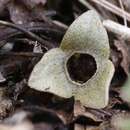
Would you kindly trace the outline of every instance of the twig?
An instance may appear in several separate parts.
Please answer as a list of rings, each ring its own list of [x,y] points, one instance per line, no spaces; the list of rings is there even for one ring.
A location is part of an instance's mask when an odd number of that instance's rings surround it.
[[[48,44],[50,43],[46,41],[41,38],[33,33],[19,26],[12,23],[0,20],[0,24],[6,26],[17,29],[18,30],[24,33],[29,37],[32,38],[32,39],[37,41],[43,45],[44,45],[45,49],[47,50],[54,47],[54,45],[50,44]]]
[[[127,27],[117,23],[111,20],[104,20],[103,23],[104,27],[108,30],[120,36],[125,40],[130,41],[130,28]]]
[[[123,10],[124,20],[124,24],[127,28],[127,19],[124,13],[125,9],[123,5],[122,0],[118,0],[120,4],[121,9]]]
[[[46,25],[42,24],[43,25],[35,23],[33,26],[23,25],[21,26],[25,28],[24,29],[28,30],[29,31],[35,33],[33,32],[40,33],[43,35],[47,34],[45,33],[50,33],[54,38],[54,35],[57,40],[59,38],[60,40],[63,36],[65,32],[65,29],[59,30],[61,29],[52,28],[52,26],[48,26],[45,24]],[[20,35],[24,32],[22,32],[13,28],[7,28],[2,34],[1,36],[0,34],[0,42],[3,40],[7,40],[15,36]],[[52,44],[51,42],[50,44]]]
[[[85,0],[79,0],[79,2],[89,9],[96,10],[90,3]]]
[[[68,28],[68,26],[67,25],[55,20],[53,20],[53,23],[61,27],[65,30],[69,29]]]
[[[40,57],[44,55],[44,53],[40,53],[26,52],[7,52],[1,53],[0,51],[0,56],[18,56],[31,57]]]
[[[128,12],[124,11],[116,6],[112,4],[105,0],[90,0],[100,5],[113,13],[123,18],[124,18],[124,15],[129,22],[130,20],[130,14]]]

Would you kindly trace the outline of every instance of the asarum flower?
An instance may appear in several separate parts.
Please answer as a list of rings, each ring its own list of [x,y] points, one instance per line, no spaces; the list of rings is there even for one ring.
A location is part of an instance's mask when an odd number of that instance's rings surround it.
[[[105,29],[102,24],[98,15],[95,11],[91,10],[86,12],[76,19],[69,28],[66,33],[63,39],[59,48],[55,48],[48,51],[42,58],[34,68],[29,79],[28,84],[31,88],[41,91],[46,92],[52,93],[58,96],[65,98],[69,98],[74,96],[75,100],[79,100],[84,106],[94,108],[102,108],[106,106],[108,102],[109,92],[109,87],[114,71],[114,67],[112,63],[109,59],[109,55],[110,51],[107,33]]]

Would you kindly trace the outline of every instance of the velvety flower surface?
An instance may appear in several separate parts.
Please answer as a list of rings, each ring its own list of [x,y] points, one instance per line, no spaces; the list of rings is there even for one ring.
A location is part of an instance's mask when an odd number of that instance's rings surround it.
[[[50,50],[44,55],[40,61],[34,68],[29,79],[28,84],[31,88],[41,91],[46,92],[52,93],[58,96],[65,98],[69,98],[73,96],[75,97],[75,100],[79,100],[81,103],[87,107],[98,108],[102,108],[106,106],[108,102],[109,92],[109,87],[114,71],[113,65],[109,59],[109,55],[110,51],[107,33],[102,24],[98,15],[95,11],[91,10],[84,13],[79,18],[74,21],[67,31],[63,39],[59,48],[55,48]]]

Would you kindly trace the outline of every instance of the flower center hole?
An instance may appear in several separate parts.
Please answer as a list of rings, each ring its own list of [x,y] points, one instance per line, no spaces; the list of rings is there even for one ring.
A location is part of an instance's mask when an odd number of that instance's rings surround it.
[[[94,58],[94,57],[88,54],[75,53],[68,59],[67,63],[67,67],[70,78],[74,81],[82,84],[88,81],[95,73],[97,68],[95,59]]]

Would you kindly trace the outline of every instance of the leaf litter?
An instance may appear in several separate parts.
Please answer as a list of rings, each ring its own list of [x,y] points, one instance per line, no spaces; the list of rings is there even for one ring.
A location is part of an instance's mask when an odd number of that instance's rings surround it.
[[[116,35],[108,31],[109,38],[111,50],[111,54],[110,58],[114,64],[115,68],[115,73],[111,83],[109,93],[110,93],[109,100],[109,104],[105,108],[99,109],[95,109],[84,106],[78,102],[75,102],[73,97],[68,99],[60,98],[52,94],[48,93],[40,92],[32,89],[28,87],[27,82],[31,73],[33,68],[47,51],[45,48],[44,44],[39,43],[39,49],[36,46],[37,41],[29,37],[22,32],[20,30],[1,25],[0,28],[0,79],[0,121],[0,130],[7,130],[9,129],[14,130],[18,129],[27,130],[40,130],[44,129],[49,130],[56,130],[54,129],[63,130],[106,130],[108,129],[113,130],[118,129],[118,125],[113,124],[113,120],[117,120],[120,114],[124,112],[129,114],[130,110],[129,104],[120,97],[121,90],[128,76],[129,70],[129,42],[118,38]],[[20,27],[26,29],[31,32],[40,37],[49,44],[51,44],[58,48],[66,31],[64,27],[59,25],[70,25],[75,18],[80,15],[84,12],[88,10],[90,6],[85,6],[77,0],[72,2],[68,0],[65,1],[61,0],[54,1],[50,0],[26,0],[28,1],[23,0],[19,1],[15,0],[13,1],[9,0],[0,1],[0,19],[10,22],[10,21]],[[93,7],[97,10],[102,19],[106,19],[105,18],[113,20],[121,24],[123,23],[123,19],[108,10],[103,8],[99,5],[90,1],[86,1]],[[122,1],[125,8],[129,13],[129,1]],[[120,7],[118,2],[113,2],[113,0],[108,0],[113,4]],[[56,24],[55,20],[60,23],[61,24]],[[124,116],[128,119],[130,116]],[[122,115],[121,118],[125,118]]]

